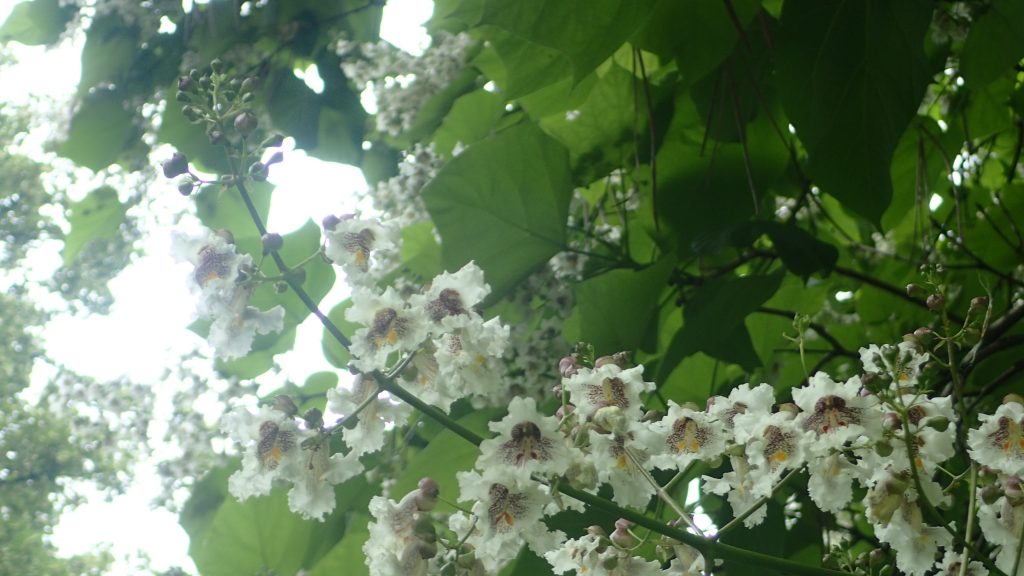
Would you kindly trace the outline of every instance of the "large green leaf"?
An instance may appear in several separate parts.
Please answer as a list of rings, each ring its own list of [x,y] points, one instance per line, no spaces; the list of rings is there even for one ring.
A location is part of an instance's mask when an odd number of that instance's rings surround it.
[[[994,80],[1024,57],[1024,4],[1018,0],[994,0],[990,5],[986,6],[985,11],[972,25],[961,56],[961,71],[968,84],[974,87],[981,87]]]
[[[667,287],[667,281],[675,262],[675,258],[664,258],[659,263],[642,270],[623,269],[611,271],[575,285],[576,308],[580,317],[580,340],[592,344],[599,354],[609,354],[621,351],[632,351],[650,347],[652,336],[656,333],[652,328],[661,294]]]
[[[346,368],[351,358],[349,351],[337,341],[332,334],[324,328],[322,338],[322,349],[328,362],[339,368]],[[346,300],[333,307],[328,314],[329,320],[343,332],[349,338],[361,326],[348,322],[345,318],[345,311],[352,306],[352,300]]]
[[[98,171],[117,161],[124,149],[134,143],[138,130],[133,123],[133,113],[124,107],[120,93],[116,90],[98,89],[84,96],[71,121],[67,138],[58,148],[58,153],[79,165]]]
[[[116,234],[120,225],[123,221],[127,208],[119,201],[117,191],[109,186],[103,186],[92,191],[83,200],[70,204],[68,219],[71,229],[65,237],[63,256],[64,265],[69,265],[76,259],[82,250],[91,240],[111,237]]]
[[[489,135],[496,124],[505,112],[505,99],[497,94],[483,90],[478,90],[457,98],[441,125],[434,134],[433,140],[439,152],[450,154],[457,144],[464,147],[472,144]]]
[[[724,277],[704,284],[684,303],[683,312],[684,320],[682,328],[672,340],[660,371],[665,374],[673,368],[675,363],[696,352],[702,352],[724,361],[738,364],[749,371],[758,365],[759,360],[744,322],[745,317],[758,308],[776,292],[784,277],[784,272],[780,271],[769,275],[738,277]]]
[[[567,212],[572,189],[567,154],[565,148],[530,124],[516,126],[472,146],[448,163],[423,190],[422,196],[442,238],[443,261],[450,270],[473,260],[483,269],[496,297],[504,293],[564,247]]]
[[[366,514],[356,513],[347,518],[347,527],[344,537],[320,559],[318,563],[308,572],[308,576],[333,576],[341,574],[348,576],[362,576],[368,574],[368,567],[365,563],[366,556],[362,549],[369,536],[368,523],[370,519]]]
[[[555,2],[544,0],[521,0],[514,2],[503,0],[486,0],[481,23],[495,25],[534,42],[554,49],[564,54],[572,64],[574,81],[580,80],[615,52],[627,39],[647,21],[655,4],[655,0],[562,0]]]
[[[920,103],[932,73],[924,51],[924,40],[932,18],[933,4],[924,0],[893,2],[886,0],[792,0],[785,2],[776,43],[777,82],[782,103],[809,155],[809,173],[824,191],[838,198],[845,206],[877,224],[893,196],[889,170],[894,149]]]
[[[64,6],[60,0],[30,0],[15,5],[9,16],[0,27],[0,43],[13,41],[28,45],[42,45],[56,42],[75,12],[76,7],[72,4]]]

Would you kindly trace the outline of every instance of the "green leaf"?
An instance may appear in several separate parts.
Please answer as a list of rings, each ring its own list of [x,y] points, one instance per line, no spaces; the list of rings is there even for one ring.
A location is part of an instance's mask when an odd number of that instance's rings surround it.
[[[914,116],[933,72],[924,54],[924,41],[932,18],[933,4],[924,0],[889,1],[793,0],[785,2],[776,43],[777,80],[781,101],[808,153],[808,171],[822,190],[838,198],[845,206],[877,224],[891,199],[892,187],[889,172],[893,152],[908,123]]]
[[[981,87],[993,81],[1017,63],[1024,55],[1024,3],[1017,0],[994,0],[991,4],[983,8],[984,12],[972,25],[961,55],[961,71],[968,86]]]
[[[290,70],[282,69],[275,73],[267,83],[266,105],[275,128],[284,132],[295,138],[297,148],[313,149],[317,147],[320,130],[320,116],[321,106],[319,97],[301,80],[296,77]]]
[[[593,345],[598,354],[609,354],[621,351],[631,351],[651,347],[651,338],[656,332],[652,327],[660,297],[667,286],[667,281],[675,263],[675,258],[664,258],[656,264],[642,270],[622,269],[610,271],[575,285],[576,306],[580,316],[580,339]]]
[[[304,520],[290,510],[285,490],[275,490],[270,496],[253,498],[241,503],[229,495],[224,499],[200,537],[191,539],[190,554],[201,574],[205,576],[236,576],[240,574],[252,574],[268,569],[284,574],[293,574],[302,568],[309,551],[319,545],[326,534],[325,526],[322,522]]]
[[[401,232],[402,240],[400,251],[401,263],[412,272],[425,280],[429,280],[443,271],[441,247],[437,242],[434,236],[435,232],[433,222],[426,221],[412,224],[403,228]]]
[[[232,186],[213,185],[204,187],[194,196],[197,214],[203,224],[212,230],[224,229],[230,231],[238,241],[247,238],[251,240],[244,249],[258,257],[260,250],[256,227],[237,189]],[[272,188],[268,183],[250,183],[247,189],[257,212],[265,222],[268,212]]]
[[[814,273],[828,273],[835,265],[840,253],[836,247],[815,237],[807,231],[794,225],[775,222],[758,222],[756,228],[770,237],[785,266],[794,274],[806,278]]]
[[[562,52],[572,63],[574,81],[580,80],[610,56],[638,29],[647,21],[655,4],[655,0],[563,0],[556,2],[541,0],[520,0],[512,3],[504,0],[486,0],[480,24],[495,25],[534,42]]]
[[[517,99],[550,85],[564,82],[570,89],[572,70],[571,64],[565,56],[556,50],[532,42],[497,28],[489,27],[485,29],[490,46],[483,49],[474,62],[501,90],[502,95],[510,99]]]
[[[468,146],[488,136],[498,121],[505,113],[505,99],[498,94],[482,90],[478,90],[457,98],[441,125],[434,134],[433,139],[438,151],[445,154],[450,154],[457,144]]]
[[[136,48],[140,42],[138,29],[124,26],[124,21],[116,17],[108,16],[94,21],[89,28],[81,56],[81,74],[78,86],[78,94],[82,95],[98,84],[107,83],[120,84],[130,69],[137,52]],[[177,103],[169,102],[167,106],[173,106]]]
[[[315,566],[308,572],[308,576],[334,576],[340,574],[347,576],[361,576],[369,574],[368,567],[365,563],[366,556],[362,549],[369,536],[368,523],[370,519],[367,515],[360,513],[354,513],[347,519],[345,535],[330,551],[325,554]]]
[[[483,270],[493,290],[492,299],[499,297],[564,247],[567,212],[572,189],[567,153],[561,145],[531,125],[519,125],[473,145],[443,167],[439,173],[422,191],[422,196],[442,238],[443,261],[448,269],[455,269],[474,259]]]
[[[98,171],[117,161],[124,149],[135,140],[138,131],[133,122],[133,113],[125,108],[118,92],[112,90],[98,89],[85,96],[72,118],[67,138],[57,149],[58,154],[94,171]]]
[[[27,45],[47,45],[55,43],[63,32],[67,24],[76,11],[76,6],[72,5],[62,6],[60,0],[30,0],[15,5],[9,15],[0,28],[0,44],[12,41]]]
[[[759,361],[744,323],[745,318],[770,298],[778,289],[785,275],[780,271],[769,275],[738,277],[725,277],[704,284],[685,302],[683,310],[684,322],[682,328],[673,339],[665,356],[672,359],[681,359],[695,352],[702,352],[725,361],[738,364],[749,371],[758,365]],[[661,373],[674,368],[667,363],[662,363]]]
[[[449,430],[445,429],[434,437],[426,447],[410,459],[406,468],[396,480],[391,492],[399,498],[417,487],[419,480],[425,477],[433,478],[441,488],[441,497],[450,502],[458,501],[456,494],[458,490],[455,472],[471,470],[480,453],[477,447],[469,443]],[[485,437],[492,435],[487,428],[488,422],[501,416],[502,412],[494,409],[486,409],[473,412],[457,420],[460,424]]]
[[[63,261],[65,266],[70,265],[78,256],[82,250],[91,240],[115,236],[128,208],[119,201],[117,191],[109,186],[103,186],[92,191],[83,200],[70,204],[68,220],[71,228],[65,239]]]
[[[701,78],[719,65],[732,51],[739,36],[728,12],[727,4],[702,0],[659,0],[647,25],[639,30],[632,40],[641,48],[657,53],[667,58],[674,58],[685,83],[691,83]],[[731,3],[743,27],[757,14],[760,3],[756,0],[739,0]]]

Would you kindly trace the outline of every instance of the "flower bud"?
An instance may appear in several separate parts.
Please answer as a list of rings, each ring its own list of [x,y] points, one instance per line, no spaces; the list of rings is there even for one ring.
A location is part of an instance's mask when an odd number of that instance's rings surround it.
[[[609,538],[617,547],[625,549],[631,548],[637,544],[637,540],[633,535],[629,533],[627,528],[619,527],[617,522],[617,527],[612,533]]]
[[[989,485],[981,489],[981,500],[987,505],[992,505],[1003,495],[1003,491],[996,485]]]
[[[888,430],[896,430],[902,428],[902,421],[899,415],[894,412],[888,412],[883,415],[882,422],[884,428]]]
[[[281,294],[285,293],[288,289],[287,282],[279,281],[274,284],[274,288],[276,293]]]
[[[338,216],[332,215],[328,215],[323,218],[322,223],[323,228],[328,231],[333,231],[342,220]]]
[[[429,477],[423,477],[418,484],[418,493],[415,500],[418,509],[422,511],[430,511],[435,507],[439,497],[440,490],[436,481]]]
[[[906,285],[905,291],[907,295],[911,297],[915,297],[923,293],[923,291],[920,286],[914,283],[910,283]]]
[[[249,175],[254,181],[261,182],[266,181],[269,175],[268,167],[260,162],[255,162],[248,168]]]
[[[303,284],[306,278],[306,273],[305,269],[299,268],[288,272],[289,276],[294,280],[296,284],[301,285]]]
[[[929,310],[935,312],[939,312],[944,308],[945,300],[944,296],[941,294],[930,294],[926,300],[926,304]]]
[[[188,196],[195,190],[195,180],[190,174],[183,174],[176,179],[175,186],[179,193],[184,196]]]
[[[876,453],[880,456],[884,458],[889,456],[893,453],[893,448],[891,444],[884,441],[880,441],[875,444],[874,448]]]
[[[660,421],[665,415],[663,412],[656,410],[649,410],[644,413],[641,418],[641,422],[647,423],[651,423]]]
[[[601,538],[607,538],[607,534],[605,530],[599,525],[592,525],[586,528],[587,534]]]
[[[209,143],[212,145],[217,145],[221,144],[225,141],[225,137],[223,132],[219,130],[210,130],[207,134]]]
[[[283,413],[290,418],[298,414],[298,408],[290,396],[282,394],[275,396],[273,408]]]
[[[436,529],[432,520],[428,515],[422,515],[416,522],[413,527],[414,536],[425,542],[435,542],[437,538]]]
[[[1007,404],[1014,403],[1024,405],[1024,398],[1020,394],[1014,393],[1009,393],[1004,396],[1002,400],[1002,404]]]
[[[872,566],[879,566],[885,564],[888,560],[886,552],[880,548],[874,548],[869,554],[869,561]]]
[[[170,158],[164,161],[161,165],[163,173],[166,178],[171,179],[186,173],[189,171],[188,159],[185,155],[178,152],[175,152]]]
[[[972,299],[970,303],[969,313],[979,313],[984,311],[988,309],[989,303],[989,299],[984,296],[980,296]]]
[[[559,362],[559,372],[563,378],[569,378],[576,374],[579,368],[578,357],[575,353],[560,359]]]
[[[195,86],[195,81],[188,75],[179,77],[177,85],[177,90],[180,92],[189,92],[193,90]]]
[[[241,135],[247,135],[257,128],[258,124],[258,118],[250,111],[244,111],[236,116],[234,120],[234,127]]]
[[[264,255],[280,250],[283,245],[283,238],[280,234],[274,233],[268,233],[263,235],[261,239]]]
[[[241,93],[246,94],[251,92],[255,89],[256,85],[256,77],[246,77],[241,83],[239,89]]]
[[[559,420],[564,420],[568,415],[572,414],[575,410],[575,406],[571,404],[566,404],[557,408],[555,415]]]
[[[224,63],[218,58],[210,62],[210,67],[213,72],[219,73],[224,70]]]
[[[926,422],[925,426],[933,429],[939,432],[944,432],[948,429],[950,422],[948,418],[941,416],[929,418]]]
[[[323,412],[316,408],[311,408],[303,415],[303,419],[309,429],[318,429],[322,427],[323,423]]]
[[[919,341],[921,341],[928,337],[932,335],[932,330],[927,327],[919,327],[913,332],[913,336]]]
[[[786,414],[789,420],[793,420],[800,412],[800,408],[793,403],[786,402],[788,403],[783,403],[778,406],[778,412]]]
[[[623,369],[629,368],[629,353],[625,351],[621,351],[609,356],[603,356],[597,359],[594,364],[595,369],[599,368],[604,365],[613,364],[618,366]]]

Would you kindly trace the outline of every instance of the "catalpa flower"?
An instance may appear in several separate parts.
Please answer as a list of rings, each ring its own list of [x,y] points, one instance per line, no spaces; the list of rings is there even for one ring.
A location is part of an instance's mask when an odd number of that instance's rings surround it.
[[[908,576],[922,576],[934,566],[936,555],[941,548],[948,548],[952,543],[952,536],[942,528],[927,525],[923,523],[920,509],[916,504],[904,503],[891,517],[887,524],[875,524],[875,534],[881,542],[888,543],[896,553],[896,566]]]
[[[726,430],[731,433],[734,429],[734,420],[739,414],[766,415],[771,414],[771,408],[775,400],[773,388],[769,384],[763,383],[753,388],[745,382],[732,390],[727,398],[716,396],[710,398],[708,412],[723,424]]]
[[[1004,494],[990,504],[985,503],[981,495],[982,488],[978,487],[978,513],[979,525],[987,541],[991,544],[1000,547],[995,560],[996,566],[1009,576],[1024,576],[1024,561],[1021,562],[1016,575],[1011,574],[1019,552],[1018,544],[1020,535],[1024,529],[1024,498],[1021,498],[1021,485],[1020,478],[1015,476],[999,476],[999,484]]]
[[[593,534],[588,534],[576,539],[569,540],[556,550],[544,554],[556,575],[575,570],[576,574],[591,576],[658,576],[662,574],[659,562],[644,560],[613,546],[605,539]]]
[[[327,391],[328,409],[335,414],[347,415],[351,414],[366,401],[371,402],[358,413],[356,425],[350,428],[346,427],[342,432],[342,437],[353,454],[360,455],[375,452],[383,446],[386,440],[386,429],[388,425],[403,421],[411,411],[407,404],[392,402],[388,396],[380,392],[372,377],[357,376],[351,386],[339,386]]]
[[[878,413],[869,409],[870,404],[867,398],[860,396],[861,382],[859,378],[855,377],[841,383],[834,382],[827,373],[819,372],[810,378],[806,386],[793,389],[792,394],[794,401],[802,411],[796,421],[804,430],[814,433],[818,439],[812,444],[817,452],[826,452],[830,449],[838,448],[866,433],[870,429],[875,431],[880,423]]]
[[[738,516],[754,506],[762,495],[754,492],[754,483],[756,478],[752,473],[750,464],[744,454],[737,456],[730,456],[732,471],[724,473],[721,479],[708,476],[702,476],[705,491],[719,495],[726,495],[733,516]],[[768,507],[760,506],[745,519],[743,524],[748,528],[752,528],[760,524],[765,519]]]
[[[544,510],[551,498],[540,486],[532,482],[519,485],[515,478],[504,474],[501,470],[489,469],[480,474],[476,472],[461,472],[457,474],[461,501],[473,501],[472,513],[477,517],[476,527],[466,540],[474,546],[476,557],[490,573],[496,573],[505,564],[517,556],[524,542],[539,556],[557,548],[566,537],[559,531],[549,531],[541,520]]]
[[[859,350],[863,368],[866,373],[882,375],[891,379],[890,388],[895,391],[901,388],[910,388],[917,385],[922,365],[928,360],[928,355],[920,353],[914,344],[904,341],[895,346],[891,345],[878,346],[873,344]]]
[[[496,318],[485,321],[466,317],[463,322],[452,323],[449,331],[438,336],[432,340],[439,379],[448,391],[440,396],[467,397],[491,397],[503,390],[501,361],[509,340],[509,327]]]
[[[978,463],[1011,475],[1024,476],[1024,405],[1017,402],[1007,402],[998,407],[993,415],[979,415],[981,426],[968,432],[968,443],[971,456]]]
[[[368,219],[360,219],[352,215],[336,219],[332,218],[325,222],[324,236],[326,240],[324,254],[336,264],[343,268],[351,282],[358,284],[375,278],[375,274],[370,274],[372,266],[379,261],[382,254],[396,252],[399,245],[399,231],[397,226]]]
[[[381,294],[367,288],[355,287],[352,296],[352,306],[346,310],[345,316],[348,321],[360,324],[364,327],[355,332],[352,337],[351,353],[355,356],[353,363],[359,370],[367,372],[386,368],[389,354],[397,352],[411,352],[417,349],[426,336],[427,330],[423,313],[409,308],[393,288],[389,287]]]
[[[643,365],[624,370],[614,363],[608,363],[594,369],[584,368],[569,378],[563,380],[563,386],[569,392],[572,403],[576,405],[578,412],[590,418],[600,409],[614,406],[621,410],[624,417],[630,421],[639,421],[642,411],[640,393],[652,391],[655,387],[654,383],[643,381]]]
[[[603,434],[591,429],[590,433],[591,459],[596,469],[599,481],[609,483],[613,489],[613,500],[622,506],[644,508],[656,491],[649,479],[649,471],[653,468],[645,446],[637,440],[635,431]]]
[[[571,463],[564,437],[558,431],[559,423],[556,418],[544,416],[537,411],[533,398],[514,397],[510,403],[508,413],[501,421],[489,423],[489,428],[498,435],[480,444],[481,454],[476,463],[476,468],[483,470],[501,468],[513,474],[519,474],[523,482],[528,481],[531,474],[558,475],[565,473]]]
[[[490,287],[485,283],[483,271],[474,262],[470,262],[454,273],[443,273],[435,277],[424,294],[413,296],[410,300],[410,306],[423,311],[432,323],[432,329],[436,332],[442,332],[457,327],[463,327],[465,319],[480,318],[473,308],[482,302],[490,292]]]
[[[231,493],[242,502],[250,497],[269,494],[275,480],[294,478],[301,467],[300,444],[310,433],[299,429],[296,421],[280,411],[267,407],[262,407],[254,414],[244,407],[239,407],[224,415],[222,428],[229,436],[243,446],[242,468],[231,475],[228,486]]]
[[[661,469],[677,469],[681,471],[695,460],[711,461],[724,453],[727,439],[723,422],[706,413],[682,407],[670,400],[667,415],[659,421],[649,425],[646,434],[642,434],[651,456],[651,465]]]
[[[745,444],[747,459],[752,467],[750,473],[753,478],[753,490],[760,496],[769,496],[775,484],[785,471],[800,467],[806,461],[805,446],[810,443],[808,434],[794,421],[792,414],[781,411],[766,416],[762,414],[749,413],[737,415],[735,419],[736,442]]]
[[[343,482],[361,473],[364,469],[354,450],[345,455],[340,453],[330,454],[329,442],[324,441],[302,450],[300,464],[293,479],[294,484],[288,495],[289,508],[307,519],[323,520],[325,516],[333,511],[336,504],[334,486]]]

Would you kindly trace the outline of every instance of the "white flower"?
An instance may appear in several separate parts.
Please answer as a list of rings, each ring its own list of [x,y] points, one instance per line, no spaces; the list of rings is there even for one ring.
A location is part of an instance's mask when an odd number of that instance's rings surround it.
[[[344,269],[350,281],[354,283],[363,283],[367,280],[374,280],[379,275],[371,273],[374,264],[378,263],[382,253],[397,252],[399,244],[399,231],[396,225],[365,219],[360,219],[349,215],[338,220],[333,228],[323,230],[326,241],[324,253],[329,258]]]
[[[477,517],[475,529],[468,537],[468,542],[474,546],[477,558],[489,572],[498,572],[504,564],[517,556],[521,547],[525,542],[539,556],[558,547],[565,537],[561,532],[548,530],[541,520],[544,509],[552,498],[534,482],[519,485],[514,477],[504,475],[501,471],[490,469],[481,474],[476,472],[461,472],[457,474],[460,490],[460,501],[473,501],[472,513]]]
[[[414,526],[420,515],[415,499],[415,490],[398,502],[374,495],[369,504],[369,511],[376,521],[368,523],[369,537],[363,547],[364,557],[371,576],[390,576],[418,574],[427,565],[418,553],[409,554],[409,551],[418,552],[419,542],[414,533]]]
[[[436,384],[447,388],[445,395],[456,398],[468,396],[493,397],[504,389],[501,361],[509,340],[509,327],[496,318],[485,321],[465,317],[463,322],[453,325],[450,331],[431,340],[435,348],[434,356],[438,369],[438,378],[444,384]],[[441,406],[447,410],[449,404]]]
[[[987,504],[982,500],[981,493],[982,488],[978,487],[978,513],[979,525],[987,541],[993,545],[1001,546],[995,561],[996,566],[1009,576],[1024,576],[1024,561],[1021,562],[1016,575],[1011,574],[1018,550],[1019,537],[1024,529],[1024,501],[1019,497],[1020,485],[1020,479],[1015,479],[1017,495],[1013,502],[1006,496],[1001,496],[991,504]],[[1004,487],[1011,478],[1007,477],[1000,477],[1000,482]]]
[[[654,390],[656,384],[643,381],[643,365],[624,370],[614,363],[607,363],[595,369],[583,368],[571,377],[563,380],[563,386],[570,394],[571,401],[576,405],[578,412],[586,417],[592,417],[599,409],[612,406],[618,407],[628,421],[639,421],[642,413],[640,394]]]
[[[644,560],[612,546],[608,542],[593,534],[587,534],[577,539],[569,540],[556,550],[548,552],[544,556],[556,574],[562,574],[574,570],[577,574],[591,576],[658,576],[662,573],[658,562]]]
[[[285,309],[279,305],[267,311],[261,311],[243,303],[240,310],[232,314],[223,314],[217,317],[210,326],[208,341],[214,348],[218,357],[229,359],[245,356],[251,350],[253,341],[257,334],[265,334],[282,331],[284,324]],[[248,294],[246,293],[244,302],[248,302]]]
[[[723,423],[705,412],[699,412],[681,406],[670,400],[667,416],[647,427],[648,433],[641,435],[651,455],[651,464],[662,469],[677,469],[682,471],[694,460],[710,461],[720,456],[725,451],[727,438]]]
[[[676,557],[672,560],[670,565],[664,574],[679,576],[703,576],[705,564],[703,555],[696,549],[691,546],[681,543],[673,545],[673,547]]]
[[[850,502],[853,496],[853,480],[862,477],[862,469],[851,463],[843,453],[836,452],[825,454],[816,454],[808,459],[808,469],[810,476],[808,482],[808,489],[810,497],[821,510],[835,514],[844,509]]]
[[[175,257],[193,264],[194,270],[190,278],[191,289],[199,294],[197,313],[200,317],[213,319],[209,332],[208,340],[219,357],[229,359],[245,356],[251,349],[255,335],[280,331],[283,327],[284,309],[279,306],[264,312],[248,305],[252,292],[253,286],[242,281],[247,271],[251,271],[254,267],[251,257],[237,254],[234,246],[222,237],[205,228],[203,234],[197,237],[174,232],[172,240],[172,251]]]
[[[806,459],[805,448],[812,436],[799,427],[790,413],[782,411],[767,415],[749,412],[735,416],[736,441],[744,444],[748,462],[753,467],[750,473],[754,478],[753,483],[754,491],[760,496],[768,496],[784,471],[800,467]]]
[[[910,576],[922,576],[934,566],[935,558],[939,548],[948,548],[952,543],[952,536],[942,528],[930,526],[923,523],[920,510],[916,504],[905,503],[891,517],[888,523],[875,525],[875,534],[879,540],[889,544],[896,553],[896,565],[903,572]]]
[[[386,368],[389,355],[395,352],[410,352],[416,350],[426,336],[425,318],[422,313],[409,308],[393,288],[389,286],[381,295],[368,288],[355,287],[352,296],[352,306],[346,310],[345,316],[348,321],[360,324],[365,327],[356,331],[352,337],[351,353],[356,357],[352,363],[360,370],[366,372]]]
[[[1009,402],[999,406],[993,415],[979,415],[981,426],[968,432],[968,442],[970,455],[978,463],[1011,475],[1024,476],[1024,405],[1016,402]]]
[[[765,415],[770,414],[771,408],[775,401],[773,388],[769,384],[763,383],[753,388],[745,382],[732,390],[727,398],[716,396],[709,399],[709,407],[708,412],[722,422],[728,432],[734,430],[734,420],[738,414]]]
[[[819,372],[809,379],[807,386],[792,389],[793,401],[803,410],[796,421],[802,428],[815,434],[818,439],[813,444],[815,451],[819,453],[838,448],[871,430],[877,430],[880,423],[878,412],[869,410],[870,405],[867,398],[860,396],[861,382],[858,376],[841,383],[834,382],[825,372]]]
[[[935,566],[939,571],[935,576],[961,576],[962,556],[963,555],[949,548],[946,552],[942,560],[936,562]],[[989,572],[980,561],[970,561],[966,570],[963,576],[987,576]]]
[[[387,425],[402,421],[409,415],[410,409],[407,405],[393,402],[386,395],[382,395],[373,379],[368,377],[357,377],[350,387],[340,385],[327,392],[328,408],[331,412],[344,415],[351,414],[366,401],[371,402],[358,413],[356,426],[343,429],[342,437],[353,454],[361,455],[378,451],[385,443]]]
[[[602,434],[591,429],[590,433],[591,451],[591,459],[597,471],[599,481],[609,483],[613,489],[613,500],[622,506],[642,508],[646,506],[655,491],[649,478],[649,472],[652,467],[645,446],[637,440],[634,432]]]
[[[558,431],[559,423],[556,418],[544,416],[537,411],[533,398],[514,397],[509,405],[508,413],[500,422],[490,422],[489,427],[498,436],[484,441],[480,445],[481,454],[476,463],[476,468],[483,470],[502,468],[512,474],[519,474],[523,483],[527,482],[531,474],[536,473],[547,476],[565,474],[571,461],[564,437]]]
[[[736,518],[758,503],[760,496],[754,492],[754,483],[755,477],[751,475],[750,465],[745,456],[731,456],[730,460],[733,470],[724,474],[721,479],[708,476],[702,476],[705,490],[713,494],[726,495],[733,515]],[[760,524],[766,518],[767,510],[766,506],[760,506],[744,519],[744,525],[748,528],[752,528]]]
[[[329,455],[329,446],[327,441],[301,451],[301,466],[297,471],[297,476],[292,478],[294,485],[287,496],[290,509],[308,519],[322,520],[328,514],[334,510],[336,504],[334,489],[334,485],[339,484],[361,473],[364,469],[355,452],[351,451],[346,456],[339,453]]]
[[[895,346],[889,345],[878,346],[873,344],[859,350],[862,364],[866,373],[885,375],[892,379],[891,389],[895,389],[916,386],[922,365],[928,360],[928,356],[919,352],[914,344],[904,341]]]
[[[243,445],[242,468],[229,477],[229,491],[242,502],[252,496],[262,496],[270,493],[274,479],[294,477],[301,464],[299,443],[309,434],[299,429],[295,420],[278,411],[268,407],[262,407],[255,415],[243,407],[239,407],[224,415],[222,429],[234,440]]]
[[[426,293],[414,296],[410,300],[410,306],[420,310],[429,318],[437,330],[444,331],[454,327],[461,327],[460,317],[469,318],[480,318],[473,308],[482,302],[490,292],[490,287],[485,283],[483,271],[474,262],[470,262],[454,273],[443,273],[435,277]]]
[[[929,477],[936,467],[954,456],[957,451],[954,444],[956,415],[953,410],[951,396],[928,398],[922,395],[902,395],[902,402],[907,411],[909,428],[913,437],[914,464]],[[895,452],[906,457],[906,451],[903,442],[898,442]],[[934,425],[939,422],[945,423],[945,428],[937,429]]]

